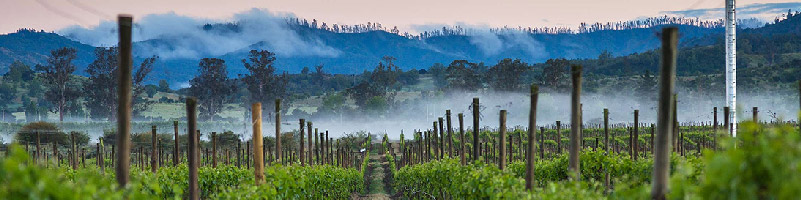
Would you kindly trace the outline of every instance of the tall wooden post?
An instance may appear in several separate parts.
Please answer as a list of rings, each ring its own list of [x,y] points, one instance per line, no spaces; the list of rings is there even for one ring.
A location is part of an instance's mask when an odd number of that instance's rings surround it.
[[[449,157],[455,157],[453,149],[453,134],[451,120],[451,112],[450,110],[446,110],[446,121],[447,125],[448,149],[448,153]]]
[[[544,143],[545,137],[545,127],[540,127],[540,134],[538,140],[539,138],[539,143],[540,159],[544,159],[545,157],[545,147]],[[531,145],[535,145],[532,143],[528,144]],[[533,160],[533,157],[532,158]]]
[[[659,85],[659,97],[657,127],[658,129],[655,147],[654,161],[653,184],[651,195],[652,199],[662,200],[666,199],[666,195],[668,191],[670,164],[670,152],[671,130],[673,130],[673,101],[674,85],[676,73],[675,71],[676,65],[676,48],[678,41],[678,28],[672,27],[668,28],[664,28],[662,34],[662,45],[661,54],[662,62],[660,70]]]
[[[76,141],[75,136],[76,133],[75,132],[71,132],[70,134],[71,138],[71,161],[73,169],[76,170],[78,169],[77,156],[78,156],[77,151]]]
[[[604,138],[604,149],[608,154],[609,152],[609,145],[610,147],[609,138],[609,112],[607,108],[604,108],[603,111],[603,118]]]
[[[561,154],[562,152],[562,148],[561,141],[562,143],[561,132],[561,121],[556,121],[556,138],[555,138],[557,145],[557,155]]]
[[[119,70],[118,86],[117,90],[118,94],[117,115],[117,147],[119,147],[116,157],[117,162],[115,168],[117,181],[121,188],[125,186],[129,179],[129,174],[130,150],[131,146],[130,138],[131,100],[132,75],[131,77],[132,61],[131,45],[132,33],[132,17],[129,15],[118,15],[118,21],[119,41],[118,48],[119,52],[118,56]]]
[[[501,110],[500,113],[500,118],[499,122],[500,126],[499,131],[499,143],[498,147],[499,155],[499,169],[503,170],[505,168],[506,164],[506,117],[507,111],[505,110]]]
[[[308,123],[307,121],[307,125],[308,145],[308,153],[307,158],[309,166],[314,164],[314,158],[313,154],[315,145],[314,146],[313,140],[314,136],[312,134],[312,129],[313,125],[311,121],[309,121]]]
[[[254,168],[255,184],[262,184],[264,181],[264,174],[263,170],[264,166],[263,155],[263,143],[261,127],[262,122],[261,103],[254,103],[251,110],[253,115],[251,115],[253,127],[253,132],[252,136],[254,157]],[[276,132],[276,136],[280,137],[279,132]],[[275,144],[280,144],[278,139]],[[280,103],[280,100],[276,100],[276,103]],[[281,149],[277,149],[276,153],[281,154],[277,151]],[[276,104],[276,108],[279,108],[278,104]]]
[[[316,161],[314,161],[315,163],[320,165],[322,164],[321,161],[322,157],[321,156],[321,151],[322,149],[320,147],[319,141],[321,137],[319,135],[318,128],[314,128],[314,132],[312,136],[311,134],[311,138],[314,138],[314,154]]]
[[[178,127],[178,121],[174,121],[173,123],[174,131],[174,141],[173,162],[173,166],[177,166],[178,163],[180,163],[179,155],[180,153],[179,143],[179,139],[178,134],[179,136]]]
[[[460,143],[459,150],[460,158],[460,162],[462,165],[466,165],[465,148],[466,139],[464,133],[464,117],[463,113],[458,113],[457,116],[459,123],[459,137]]]
[[[38,132],[35,132],[36,138],[36,148],[35,161],[40,161],[42,156],[41,149],[40,132],[36,131]]]
[[[282,157],[281,138],[281,127],[280,129],[281,121],[280,119],[281,115],[281,99],[276,99],[275,102],[275,130],[276,148],[275,152],[276,156],[280,161],[283,157]],[[261,104],[259,104],[260,108]]]
[[[198,175],[199,155],[199,132],[197,129],[196,117],[197,117],[196,109],[197,105],[197,100],[192,97],[186,99],[187,130],[187,157],[189,172],[189,185],[188,189],[189,195],[189,199],[195,200],[199,199]]]
[[[58,144],[56,140],[52,140],[53,156],[56,162],[55,166],[58,167],[60,166],[59,155],[58,148]]]
[[[322,145],[325,143],[325,133],[321,132],[320,133],[318,137],[319,139],[320,137],[320,164],[325,164],[325,150],[323,147],[326,145]]]
[[[217,156],[218,158],[217,151],[217,141],[216,132],[212,132],[211,134],[212,146],[211,158],[212,162],[212,167],[215,168],[217,167]]]
[[[755,123],[759,123],[758,116],[758,107],[753,107],[752,110],[753,118],[752,118]]]
[[[304,142],[305,137],[304,139],[305,128],[304,130],[305,123],[305,119],[299,119],[299,133],[298,131],[299,139],[299,158],[301,166],[305,166],[305,163]]]
[[[536,134],[536,116],[538,96],[538,85],[532,84],[530,91],[530,109],[528,127],[528,148],[526,151],[526,174],[525,179],[526,183],[526,187],[529,191],[533,190],[534,182],[534,153],[536,152],[535,148]]]
[[[634,113],[634,128],[632,144],[633,152],[633,156],[634,160],[637,160],[639,153],[639,110],[635,110]]]
[[[724,128],[728,136],[729,135],[731,134],[730,127],[731,127],[730,122],[730,116],[729,118],[730,112],[730,108],[728,107],[724,107]]]
[[[718,111],[717,107],[714,107],[713,110],[713,131],[717,131],[718,129]]]
[[[580,167],[579,154],[581,151],[581,128],[582,124],[581,119],[580,97],[581,93],[581,79],[582,67],[577,65],[571,66],[573,88],[571,96],[572,99],[571,104],[571,127],[569,159],[569,167],[575,178],[574,180],[576,181],[580,180]]]
[[[441,117],[438,118],[439,128],[439,138],[438,136],[439,142],[437,146],[438,146],[439,154],[439,158],[442,159],[444,158],[445,146],[444,140],[445,136],[445,133],[443,129],[443,123],[444,119]],[[436,129],[436,125],[434,128]]]
[[[158,159],[157,161],[158,155],[157,147],[158,145],[157,128],[156,126],[152,126],[151,136],[152,140],[151,159],[151,170],[154,174],[157,172],[158,166]]]
[[[473,139],[472,146],[473,148],[472,153],[471,160],[474,161],[478,160],[479,156],[479,128],[480,130],[479,123],[479,116],[480,118],[479,108],[480,104],[479,103],[479,98],[473,98],[472,105],[471,104],[472,109],[473,119]]]

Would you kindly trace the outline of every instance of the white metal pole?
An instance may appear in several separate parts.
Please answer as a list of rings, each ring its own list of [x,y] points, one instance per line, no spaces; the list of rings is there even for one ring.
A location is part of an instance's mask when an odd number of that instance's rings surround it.
[[[735,14],[736,10],[735,0],[726,0],[726,18],[725,22],[726,58],[726,102],[731,111],[730,117],[732,136],[736,137],[737,133],[736,90],[736,18]]]

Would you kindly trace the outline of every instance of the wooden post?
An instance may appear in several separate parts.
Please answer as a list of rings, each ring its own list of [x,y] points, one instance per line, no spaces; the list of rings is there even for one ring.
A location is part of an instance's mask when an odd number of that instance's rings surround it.
[[[42,156],[41,149],[40,136],[40,132],[36,131],[38,132],[35,132],[36,138],[36,153],[34,158],[38,163],[39,159],[40,161]]]
[[[75,132],[71,132],[71,153],[72,151],[71,160],[72,166],[74,170],[76,170],[78,169],[77,156],[77,149],[75,136]]]
[[[82,147],[81,150],[81,163],[83,168],[86,168],[86,163],[85,158],[86,160],[86,155],[85,151],[86,153],[85,147]]]
[[[321,137],[319,135],[318,128],[314,128],[314,132],[312,136],[309,138],[314,138],[314,155],[316,159],[315,164],[322,165],[321,160],[322,159],[321,155],[321,151],[322,149],[319,142]]]
[[[535,148],[536,134],[536,116],[538,96],[538,85],[532,84],[530,91],[530,109],[528,127],[528,148],[526,151],[526,174],[525,178],[526,184],[526,189],[532,192],[534,185],[534,153],[536,152]]]
[[[753,117],[753,121],[756,123],[759,123],[758,116],[758,107],[753,107],[752,110]],[[37,150],[38,152],[38,149]]]
[[[561,140],[562,142],[561,135],[561,121],[556,121],[556,138],[555,138],[557,145],[557,152],[556,150],[557,155],[561,154],[562,153],[562,149]]]
[[[447,127],[448,147],[448,153],[449,157],[455,157],[453,149],[453,138],[452,133],[453,135],[451,120],[451,112],[450,110],[446,110],[446,119]]]
[[[609,147],[610,143],[609,142],[609,112],[607,108],[604,108],[603,111],[603,115],[604,137],[604,148],[608,155],[609,152]]]
[[[444,158],[445,145],[444,141],[445,135],[443,128],[443,123],[444,119],[441,117],[439,117],[438,120],[439,129],[438,134],[439,132],[439,138],[438,136],[439,141],[438,146],[437,144],[439,154],[439,158],[442,159]],[[436,129],[436,124],[434,128]]]
[[[212,162],[212,167],[215,168],[217,167],[217,156],[218,158],[217,151],[217,141],[216,132],[212,132],[211,134],[212,146],[211,158]]]
[[[500,120],[499,125],[500,123],[499,134],[499,143],[498,147],[499,155],[499,169],[503,170],[505,168],[506,164],[506,117],[507,111],[505,110],[501,110],[500,113]]]
[[[59,155],[58,148],[58,144],[56,140],[52,140],[53,154],[55,156],[53,156],[56,162],[56,165],[54,166],[58,167],[60,166]]]
[[[479,156],[479,119],[480,115],[479,110],[479,98],[473,98],[472,105],[471,104],[472,109],[473,119],[473,143],[472,141],[473,150],[471,158],[472,162],[478,160]]]
[[[729,114],[730,116],[730,108],[728,107],[724,107],[724,128],[727,134],[731,136]]]
[[[458,113],[457,116],[459,123],[459,138],[460,142],[459,151],[458,149],[460,156],[460,162],[462,165],[466,165],[465,148],[465,144],[466,142],[464,132],[464,117],[463,113]]]
[[[637,160],[639,153],[639,110],[635,110],[634,113],[634,129],[632,143],[633,152],[633,156],[634,160]]]
[[[253,140],[254,164],[254,168],[255,184],[262,184],[264,181],[264,174],[263,170],[264,166],[263,157],[263,142],[261,128],[262,118],[261,107],[261,103],[254,103],[251,110],[252,112],[251,118],[252,118],[253,129],[252,142]],[[279,125],[276,125],[277,132],[275,137],[280,138],[280,132]],[[276,111],[279,107],[280,100],[276,100]],[[275,144],[280,144],[278,139]],[[276,153],[280,152],[278,147]],[[276,114],[277,117],[281,115]]]
[[[151,170],[154,174],[156,173],[158,168],[158,164],[157,160],[158,156],[157,145],[158,147],[157,140],[158,140],[157,133],[157,127],[155,126],[151,126],[152,130],[151,135],[152,140],[151,159]]]
[[[545,137],[545,127],[540,127],[540,134],[538,140],[539,138],[539,143],[540,159],[544,159],[545,157],[545,147],[544,143]],[[534,143],[529,143],[529,145],[534,145]],[[529,148],[531,148],[530,146]],[[533,157],[532,158],[533,160]]]
[[[199,199],[198,178],[199,150],[198,148],[199,144],[199,132],[197,129],[196,118],[196,114],[197,100],[192,97],[186,99],[187,128],[187,157],[189,172],[189,188],[188,186],[189,194],[189,199],[195,200]]]
[[[305,133],[304,129],[305,123],[305,119],[299,119],[299,133],[298,131],[299,139],[299,157],[301,166],[305,166],[304,142],[304,133]]]
[[[307,158],[309,166],[314,164],[314,158],[313,154],[315,145],[314,146],[313,140],[314,136],[312,134],[312,129],[313,125],[311,121],[309,121],[308,123],[307,121],[307,125],[308,145],[308,154]]]
[[[174,131],[174,141],[173,162],[173,166],[177,166],[178,163],[180,163],[179,155],[180,153],[179,143],[179,139],[178,134],[179,136],[178,127],[178,121],[174,121],[173,123]]]
[[[674,27],[664,28],[662,34],[662,47],[661,52],[662,64],[660,70],[659,85],[659,97],[657,127],[658,129],[655,147],[654,161],[653,184],[651,195],[652,199],[662,200],[666,199],[666,195],[668,191],[670,164],[670,151],[671,131],[673,128],[673,101],[674,85],[676,73],[675,71],[676,65],[676,48],[678,41],[678,28]]]
[[[572,83],[573,87],[571,97],[571,131],[570,140],[569,163],[569,167],[575,178],[574,180],[576,181],[580,180],[580,165],[579,154],[581,151],[581,115],[580,111],[581,79],[582,67],[577,65],[571,66],[572,78]]]
[[[132,64],[131,41],[132,37],[132,17],[129,15],[118,15],[119,44],[118,45],[119,55],[118,59],[119,67],[118,81],[119,81],[117,90],[118,94],[117,115],[117,145],[119,149],[117,156],[117,162],[115,167],[116,175],[116,179],[121,189],[125,186],[129,179],[129,165],[131,144],[130,139],[131,103],[131,98],[132,78],[131,74]]]
[[[713,132],[717,131],[718,129],[718,111],[717,107],[714,107],[713,110]]]
[[[276,151],[275,149],[276,158],[280,160],[278,161],[283,161],[280,159],[284,158],[282,157],[281,138],[281,127],[280,129],[281,121],[280,119],[281,115],[280,116],[281,108],[281,99],[276,99],[275,102],[275,131],[276,137],[275,135]],[[259,104],[259,108],[261,106],[260,102]]]
[[[654,139],[655,125],[652,123],[650,126],[650,150],[653,155],[654,152]]]
[[[326,157],[325,153],[325,149],[322,147],[324,147],[323,143],[325,142],[324,133],[322,132],[320,132],[318,137],[320,141],[320,147],[318,151],[320,152],[320,164],[325,164]]]

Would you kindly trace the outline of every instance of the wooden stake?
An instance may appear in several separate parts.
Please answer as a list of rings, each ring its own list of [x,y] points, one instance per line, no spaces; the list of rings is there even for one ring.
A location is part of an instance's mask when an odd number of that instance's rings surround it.
[[[446,121],[447,125],[448,149],[448,153],[449,157],[456,157],[454,156],[453,139],[453,134],[451,122],[451,112],[450,110],[446,110]]]
[[[730,127],[731,127],[729,118],[730,112],[730,108],[728,107],[724,107],[724,128],[727,134],[731,136],[731,134]]]
[[[480,115],[479,110],[479,98],[473,98],[472,105],[471,104],[472,109],[473,119],[473,143],[472,141],[473,150],[471,158],[472,161],[477,161],[479,157],[479,145],[480,147],[479,140],[479,119]]]
[[[581,79],[582,67],[577,65],[571,66],[572,78],[572,82],[573,88],[571,96],[572,97],[571,106],[571,131],[570,140],[569,163],[569,167],[575,178],[574,180],[576,181],[580,180],[580,165],[579,154],[581,151],[581,114],[580,102],[581,88]]]
[[[555,138],[557,145],[557,155],[561,154],[562,152],[562,148],[561,141],[562,143],[561,132],[561,121],[556,121],[556,138]]]
[[[635,110],[634,113],[634,128],[632,144],[633,152],[633,156],[634,160],[637,160],[639,153],[639,110]]]
[[[673,101],[674,85],[676,73],[676,48],[678,41],[678,28],[674,27],[664,28],[661,35],[662,39],[662,46],[661,53],[662,62],[660,70],[659,85],[659,97],[657,127],[658,129],[655,147],[654,162],[653,187],[651,194],[651,199],[661,200],[666,199],[666,195],[668,191],[670,164],[670,151],[671,131],[673,128]]]
[[[459,123],[459,138],[460,142],[459,151],[458,149],[460,156],[460,164],[465,165],[466,165],[465,148],[466,139],[464,133],[464,117],[463,113],[458,113],[457,116]]]
[[[118,61],[119,63],[118,86],[117,90],[118,94],[117,115],[117,145],[120,149],[117,153],[117,163],[115,167],[117,181],[121,189],[125,186],[129,179],[129,165],[131,144],[130,140],[131,98],[132,78],[131,74],[132,64],[131,41],[132,19],[131,15],[119,15],[118,18],[119,44],[118,43],[119,57]]]
[[[312,134],[312,123],[310,120],[308,123],[307,121],[307,125],[308,145],[308,158],[307,158],[309,165],[313,165],[314,163],[314,158],[313,154],[315,145],[314,146],[313,140],[314,136]]]
[[[536,137],[536,116],[538,96],[538,85],[532,84],[530,91],[530,109],[528,127],[528,148],[526,151],[526,174],[525,178],[526,184],[526,189],[532,191],[534,187],[534,154],[536,151],[535,145]]]
[[[603,116],[604,120],[603,124],[604,132],[604,146],[605,150],[607,153],[608,155],[610,143],[609,142],[609,112],[607,108],[604,108],[603,111]]]
[[[252,112],[253,135],[252,135],[254,158],[254,168],[255,184],[262,184],[264,181],[264,174],[263,170],[264,166],[263,155],[263,142],[261,128],[262,118],[261,107],[261,103],[254,103],[251,110]],[[276,111],[279,107],[280,100],[276,100]],[[279,138],[281,137],[278,131],[276,133],[276,137]],[[280,154],[278,150],[281,150],[276,147],[276,153]],[[275,144],[280,144],[278,139]],[[278,124],[276,129],[280,131]],[[276,114],[277,117],[281,115]]]
[[[752,118],[755,123],[759,123],[758,116],[758,107],[753,107],[752,110],[753,118]]]
[[[189,188],[188,186],[189,194],[189,199],[195,200],[199,199],[198,175],[199,153],[199,130],[197,130],[196,118],[197,116],[196,109],[197,105],[197,100],[192,97],[186,99],[187,128],[187,158],[189,170]]]
[[[305,166],[305,162],[304,155],[305,157],[304,150],[304,135],[305,131],[304,130],[305,123],[305,119],[299,119],[299,133],[298,131],[299,139],[299,157],[301,166]]]
[[[498,147],[499,155],[499,169],[503,170],[505,168],[506,164],[506,117],[507,111],[505,110],[501,110],[500,113],[500,118],[499,143]]]
[[[284,157],[282,157],[281,138],[281,127],[280,129],[281,121],[280,119],[281,115],[280,116],[281,108],[281,99],[276,99],[275,102],[275,138],[276,148],[275,152],[276,154],[276,158],[280,159]],[[259,108],[261,106],[260,102],[259,104]],[[283,160],[279,161],[283,163]]]
[[[158,141],[157,132],[157,127],[155,126],[151,126],[152,130],[151,135],[152,140],[151,159],[151,170],[154,174],[157,172],[158,166],[157,158],[158,153],[157,148],[157,139]]]
[[[438,130],[439,135],[437,138],[439,139],[437,147],[439,154],[439,159],[443,159],[444,157],[444,146],[445,146],[444,142],[445,134],[443,130],[443,123],[444,119],[441,117],[438,118],[439,132]],[[435,129],[437,128],[436,125],[437,125],[435,122]],[[436,130],[435,133],[437,132]]]
[[[174,121],[173,123],[174,131],[174,142],[173,161],[173,166],[178,166],[176,165],[180,163],[179,155],[180,153],[179,143],[179,139],[178,134],[179,136],[178,127],[178,121]]]

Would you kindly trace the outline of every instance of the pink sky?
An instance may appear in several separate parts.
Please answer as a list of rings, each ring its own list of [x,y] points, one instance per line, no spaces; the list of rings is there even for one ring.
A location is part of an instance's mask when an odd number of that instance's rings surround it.
[[[229,0],[222,1],[202,0],[142,0],[130,1],[108,0],[0,0],[0,33],[14,32],[19,28],[30,28],[54,31],[71,25],[94,26],[103,20],[112,20],[119,13],[127,13],[135,16],[173,12],[177,14],[220,21],[230,18],[233,14],[255,8],[265,8],[273,12],[290,13],[302,18],[316,19],[330,23],[349,24],[364,23],[368,21],[381,23],[385,26],[397,26],[404,30],[408,30],[415,25],[434,24],[466,24],[482,26],[498,27],[506,25],[530,27],[555,26],[574,27],[583,22],[621,21],[663,15],[665,11],[717,8],[723,7],[723,0],[586,0],[397,0],[393,1],[379,0]],[[738,0],[738,6],[757,3],[795,2],[784,0]]]

